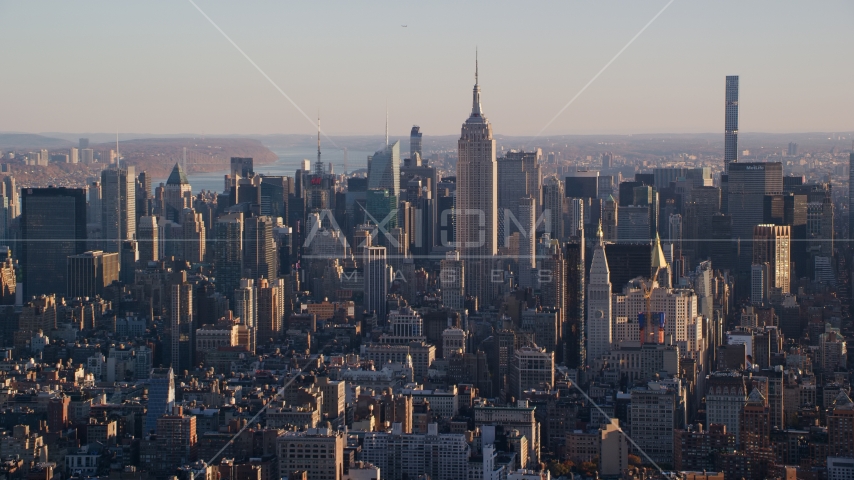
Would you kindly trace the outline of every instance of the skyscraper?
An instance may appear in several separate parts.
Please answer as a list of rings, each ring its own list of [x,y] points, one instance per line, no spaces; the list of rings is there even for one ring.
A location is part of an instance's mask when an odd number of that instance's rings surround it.
[[[122,283],[129,284],[133,283],[135,279],[135,275],[136,263],[139,258],[138,245],[136,240],[127,240],[122,242],[120,254],[120,280]]]
[[[194,209],[188,208],[183,211],[182,218],[180,222],[183,234],[181,244],[183,251],[182,259],[193,264],[198,263],[203,261],[206,253],[206,230],[204,221],[201,213],[197,213]]]
[[[387,256],[385,247],[367,247],[364,251],[364,306],[368,312],[372,311],[376,312],[377,319],[381,321],[385,319],[386,313],[388,279],[387,278]]]
[[[503,157],[497,160],[498,182],[498,190],[500,194],[498,198],[498,246],[505,246],[508,237],[519,230],[511,218],[519,219],[522,214],[519,209],[522,199],[530,197],[534,199],[535,212],[540,212],[542,203],[540,190],[542,182],[541,166],[542,152],[539,148],[534,151],[530,152],[512,150]]]
[[[54,293],[58,296],[66,296],[67,272],[62,266],[66,265],[68,256],[83,253],[86,249],[86,189],[61,188],[32,188],[22,189],[21,248],[21,261],[23,268],[23,295],[25,300],[33,296]]]
[[[560,240],[564,237],[564,224],[563,207],[565,195],[564,194],[564,185],[556,175],[551,175],[545,179],[542,187],[543,207],[543,214],[546,225],[546,232],[550,233],[551,237]]]
[[[571,238],[569,242],[565,244],[564,256],[566,263],[565,271],[566,279],[564,283],[566,308],[565,321],[565,331],[564,335],[566,352],[564,359],[567,366],[581,370],[585,368],[587,356],[586,351],[585,304],[585,249],[583,233]]]
[[[85,297],[93,297],[97,295],[103,295],[105,288],[114,282],[119,280],[119,253],[105,253],[101,251],[91,251],[68,257],[67,267],[68,271],[66,295],[70,298]]]
[[[400,198],[400,141],[395,141],[392,145],[387,145],[370,156],[368,162],[368,189],[383,189],[388,190],[389,195],[393,195],[396,199]]]
[[[441,285],[442,293],[442,302],[445,307],[460,311],[463,307],[464,291],[464,284],[463,265],[459,258],[459,252],[451,251],[446,254],[446,258],[440,262],[441,267],[439,280]]]
[[[456,188],[456,245],[464,264],[466,292],[477,299],[478,305],[487,306],[492,302],[493,292],[491,281],[492,257],[497,253],[498,231],[498,204],[496,146],[490,123],[483,114],[480,101],[480,91],[476,66],[475,84],[473,88],[472,112],[461,128],[461,136],[458,142],[459,157],[457,163]]]
[[[185,208],[191,207],[192,189],[187,177],[185,173],[177,162],[167,180],[164,192],[164,202],[162,214],[169,220],[178,223],[181,221],[181,214]],[[234,169],[234,158],[232,158],[232,169]]]
[[[193,285],[186,281],[186,272],[181,272],[182,281],[171,286],[171,326],[170,330],[171,348],[171,367],[180,371],[191,370],[194,363],[196,324],[194,320],[193,295]]]
[[[791,283],[790,279],[791,265],[790,260],[791,238],[791,226],[758,225],[754,228],[753,239],[753,258],[752,265],[768,264],[768,287],[778,289],[781,294],[789,293]]]
[[[159,234],[158,230],[157,217],[151,216],[144,216],[139,218],[139,224],[137,233],[137,237],[139,253],[139,260],[143,262],[143,266],[150,261],[155,261],[160,259],[159,240]]]
[[[739,76],[726,76],[725,104],[725,153],[724,157],[725,165],[725,173],[729,173],[729,168],[731,163],[737,162],[738,156],[737,148],[738,130],[738,116]]]
[[[266,216],[245,218],[244,223],[244,269],[248,270],[250,278],[254,279],[265,278],[273,282],[277,277],[277,260],[276,243],[273,237],[273,218]]]
[[[849,239],[854,239],[854,151],[849,156]]]
[[[244,279],[240,280],[239,288],[235,289],[233,296],[234,302],[233,301],[235,315],[240,317],[241,323],[248,328],[250,333],[249,350],[253,355],[256,350],[257,336],[258,300],[258,292],[253,279]]]
[[[102,230],[105,252],[119,252],[122,241],[134,238],[136,233],[136,177],[134,167],[130,165],[126,168],[113,167],[102,171],[101,177],[102,199]]]
[[[612,195],[609,195],[607,199],[603,202],[602,215],[602,224],[604,240],[611,242],[618,242],[618,204]]]
[[[750,268],[752,256],[752,240],[754,226],[762,224],[764,217],[764,195],[780,195],[783,191],[783,169],[781,163],[773,162],[765,163],[734,163],[729,165],[728,182],[728,210],[732,220],[732,238],[741,242],[738,271],[746,274]]]
[[[519,219],[522,229],[519,240],[519,249],[517,261],[519,272],[519,286],[522,288],[535,288],[536,284],[534,276],[535,261],[535,239],[536,235],[535,226],[535,199],[531,197],[526,197],[519,200]]]
[[[239,286],[243,273],[243,213],[231,213],[219,217],[215,223],[216,252],[214,269],[217,291],[229,298],[233,296],[235,289]]]
[[[277,339],[282,332],[282,318],[284,314],[284,291],[285,285],[283,279],[269,281],[266,279],[260,279],[258,285],[257,291],[256,326],[256,338],[263,342],[269,342]]]
[[[88,224],[96,224],[100,226],[102,222],[101,220],[102,216],[102,195],[101,182],[95,181],[90,184],[88,188],[88,198],[87,221]]]
[[[587,288],[587,300],[588,304],[587,315],[588,343],[587,351],[588,357],[588,364],[592,364],[610,351],[612,337],[612,311],[610,273],[605,252],[602,228],[600,227],[597,232],[597,244],[594,248],[593,257],[590,269],[590,276]]]
[[[151,370],[149,381],[148,400],[148,405],[145,420],[145,432],[146,434],[156,429],[157,423],[157,419],[166,414],[171,412],[175,401],[175,390],[173,368],[157,368]]]
[[[418,154],[418,156],[423,158],[422,147],[422,134],[420,131],[420,126],[414,125],[411,130],[410,137],[410,161],[412,162],[412,166],[421,166],[414,164],[416,158],[415,155]]]

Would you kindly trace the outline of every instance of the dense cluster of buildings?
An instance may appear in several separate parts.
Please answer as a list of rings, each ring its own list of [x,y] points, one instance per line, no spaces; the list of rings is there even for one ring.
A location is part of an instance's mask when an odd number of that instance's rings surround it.
[[[542,150],[499,152],[475,82],[470,115],[462,125],[454,172],[430,164],[422,152],[422,131],[413,126],[408,157],[402,159],[400,141],[388,141],[369,159],[366,175],[335,174],[321,159],[320,133],[316,162],[305,161],[293,177],[257,174],[251,158],[232,158],[223,191],[194,193],[180,164],[159,187],[119,158],[87,187],[18,188],[10,175],[0,181],[0,461],[0,474],[10,478],[349,479],[528,480],[577,475],[602,478],[852,478],[854,471],[854,416],[847,351],[850,322],[850,250],[842,204],[829,182],[807,183],[804,176],[785,175],[783,163],[740,161],[738,147],[738,77],[726,77],[724,161],[720,169],[658,166],[626,178],[610,152],[601,155],[601,168],[548,175]],[[80,147],[66,161],[91,162],[91,149]]]

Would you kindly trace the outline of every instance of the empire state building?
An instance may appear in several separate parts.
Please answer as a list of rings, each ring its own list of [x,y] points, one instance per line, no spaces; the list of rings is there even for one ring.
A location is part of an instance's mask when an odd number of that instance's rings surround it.
[[[479,309],[487,306],[492,302],[495,290],[492,281],[492,269],[494,257],[497,252],[498,217],[496,144],[493,135],[491,125],[482,112],[476,63],[475,84],[473,88],[472,112],[461,128],[461,136],[458,143],[459,153],[457,166],[456,209],[456,245],[463,263],[466,294],[477,297]]]

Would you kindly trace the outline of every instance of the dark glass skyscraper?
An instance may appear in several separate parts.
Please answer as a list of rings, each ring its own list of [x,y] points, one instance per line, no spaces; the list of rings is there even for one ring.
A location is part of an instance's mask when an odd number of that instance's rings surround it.
[[[69,256],[80,254],[86,251],[86,189],[56,188],[22,188],[21,243],[21,257],[24,277],[23,288],[24,299],[44,294],[54,293],[61,297],[66,295],[67,272],[65,267]]]
[[[730,163],[737,162],[738,113],[739,76],[726,76],[725,106],[725,172],[728,172]]]
[[[583,234],[573,238],[565,244],[564,257],[566,264],[565,272],[566,276],[564,284],[565,292],[566,309],[564,337],[565,341],[565,353],[564,357],[566,365],[571,368],[584,369],[586,361],[586,338],[585,315],[585,248]]]
[[[254,279],[265,278],[273,282],[277,277],[277,258],[276,243],[273,237],[273,231],[274,223],[272,218],[267,216],[245,218],[244,223],[244,269],[249,271],[249,278]]]
[[[217,290],[228,298],[232,298],[235,289],[239,287],[241,278],[243,278],[243,233],[244,221],[242,213],[231,213],[218,217],[215,226],[215,255],[214,272]]]

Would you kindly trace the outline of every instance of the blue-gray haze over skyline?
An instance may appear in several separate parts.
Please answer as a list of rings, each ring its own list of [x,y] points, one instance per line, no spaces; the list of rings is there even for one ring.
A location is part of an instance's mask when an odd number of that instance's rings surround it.
[[[535,135],[668,2],[470,2],[294,3],[262,2],[240,3],[200,0],[195,3],[312,119],[319,108],[328,135],[382,134],[388,100],[391,135],[405,135],[414,123],[429,135],[455,134],[470,110],[475,47],[479,48],[484,110],[498,134]],[[239,134],[312,133],[313,125],[268,82],[189,1],[112,2],[18,2],[0,1],[0,59],[5,84],[0,93],[0,131],[35,132],[112,132]],[[741,77],[740,128],[745,132],[854,131],[854,93],[849,85],[854,68],[843,54],[852,43],[853,4],[846,2],[690,2],[677,0],[545,131],[543,135],[718,132],[723,128],[724,76],[737,73]]]

